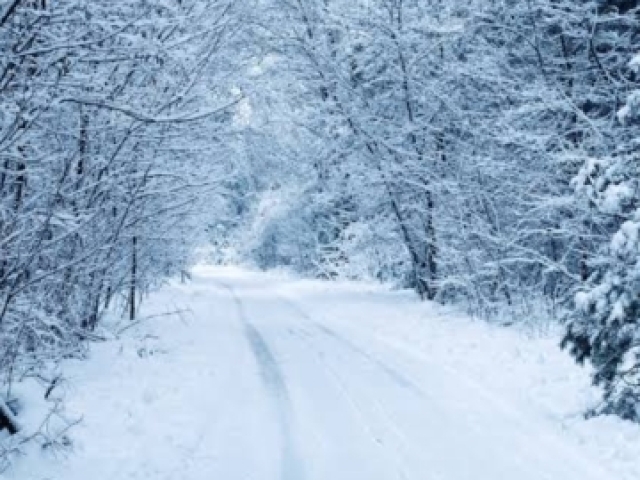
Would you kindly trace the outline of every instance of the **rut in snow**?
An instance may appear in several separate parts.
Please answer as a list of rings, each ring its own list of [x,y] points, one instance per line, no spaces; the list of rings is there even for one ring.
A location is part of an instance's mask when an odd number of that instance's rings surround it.
[[[374,365],[386,375],[391,380],[397,385],[412,392],[419,397],[423,397],[424,393],[420,387],[393,368],[356,345],[350,340],[324,325],[313,317],[297,304],[288,298],[282,295],[277,295],[279,299],[302,318],[306,320],[315,330],[327,337],[340,344],[345,348]],[[304,332],[298,332],[299,336]]]
[[[281,441],[281,462],[280,466],[281,480],[304,480],[302,464],[292,432],[292,423],[291,404],[286,383],[283,375],[275,357],[261,333],[252,324],[246,313],[242,300],[238,296],[233,288],[225,284],[220,284],[231,293],[237,308],[239,320],[243,323],[245,336],[257,363],[262,381],[267,391],[277,418]]]

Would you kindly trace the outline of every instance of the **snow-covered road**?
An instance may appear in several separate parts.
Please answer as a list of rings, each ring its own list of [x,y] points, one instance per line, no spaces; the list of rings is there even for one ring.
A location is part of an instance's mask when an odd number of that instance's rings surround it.
[[[64,460],[48,461],[35,469],[23,462],[10,474],[10,478],[121,480],[131,479],[260,480],[609,480],[615,476],[586,450],[521,397],[497,391],[500,372],[486,372],[484,378],[459,362],[449,361],[445,348],[425,348],[408,336],[384,335],[384,330],[369,328],[370,316],[382,322],[413,316],[423,307],[404,294],[391,294],[381,289],[343,285],[316,287],[236,269],[197,268],[192,283],[169,287],[146,308],[149,315],[178,307],[190,309],[181,320],[159,317],[150,333],[142,328],[136,338],[117,351],[108,347],[98,350],[90,366],[79,364],[74,379],[77,389],[70,394],[70,410],[86,412],[76,451]]]

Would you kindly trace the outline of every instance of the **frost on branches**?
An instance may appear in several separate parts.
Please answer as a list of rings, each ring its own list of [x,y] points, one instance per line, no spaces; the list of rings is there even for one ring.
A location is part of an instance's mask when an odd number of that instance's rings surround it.
[[[57,381],[49,373],[61,360],[85,356],[87,342],[110,337],[103,321],[112,311],[134,320],[143,294],[188,267],[220,187],[212,180],[222,178],[228,156],[217,139],[230,129],[234,108],[240,98],[225,81],[240,55],[226,56],[226,47],[240,30],[232,25],[239,11],[227,0],[141,1],[33,0],[0,3],[0,407],[15,400],[16,385],[35,380],[41,383],[37,396],[44,400]],[[9,408],[2,408],[0,432],[22,430],[9,419]],[[0,472],[10,449],[0,436]]]
[[[611,217],[614,226],[611,240],[600,256],[594,259],[595,271],[589,280],[587,287],[575,296],[575,310],[563,342],[563,346],[568,346],[578,362],[590,361],[595,368],[594,383],[603,386],[605,391],[605,402],[596,413],[612,413],[631,420],[640,421],[640,190],[640,163],[636,151],[639,137],[629,139],[629,145],[620,155],[603,160],[592,160],[586,163],[575,181],[578,192],[588,199],[599,212]],[[629,94],[627,104],[617,113],[621,123],[637,127],[637,122],[640,117],[640,89]],[[637,74],[640,69],[640,54],[629,65]]]

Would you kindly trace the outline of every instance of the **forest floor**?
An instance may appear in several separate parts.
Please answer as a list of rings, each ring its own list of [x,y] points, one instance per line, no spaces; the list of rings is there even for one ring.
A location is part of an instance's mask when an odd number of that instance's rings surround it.
[[[234,268],[198,267],[190,283],[170,285],[148,299],[143,315],[154,317],[130,329],[124,340],[95,346],[90,361],[67,364],[66,415],[82,416],[84,421],[71,432],[74,448],[65,455],[31,451],[3,475],[10,480],[126,480],[131,479],[250,480],[637,480],[640,476],[640,427],[607,416],[585,421],[582,413],[597,400],[597,392],[589,384],[588,371],[578,368],[557,346],[558,338],[551,328],[544,332],[486,324],[431,304],[419,303],[412,295],[369,284],[302,281],[275,274],[257,274]],[[182,310],[182,314],[163,316],[162,312]]]

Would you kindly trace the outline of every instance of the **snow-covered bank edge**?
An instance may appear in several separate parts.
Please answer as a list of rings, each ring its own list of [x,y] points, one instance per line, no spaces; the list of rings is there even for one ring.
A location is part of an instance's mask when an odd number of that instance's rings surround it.
[[[144,298],[138,320],[130,322],[118,307],[106,315],[92,341],[82,345],[82,352],[69,358],[45,363],[36,370],[28,371],[19,379],[15,379],[0,392],[0,406],[6,409],[18,431],[14,435],[6,429],[0,430],[0,480],[6,475],[12,478],[49,478],[46,467],[51,464],[72,457],[78,450],[77,433],[82,431],[82,437],[86,437],[84,418],[86,412],[91,411],[91,405],[77,401],[88,380],[95,383],[108,376],[116,363],[137,361],[163,352],[161,338],[172,324],[185,323],[189,314],[188,307],[181,308],[164,296],[166,292],[180,284],[179,279],[167,281],[166,286]],[[113,412],[103,412],[107,416]],[[93,437],[101,433],[94,432]]]

